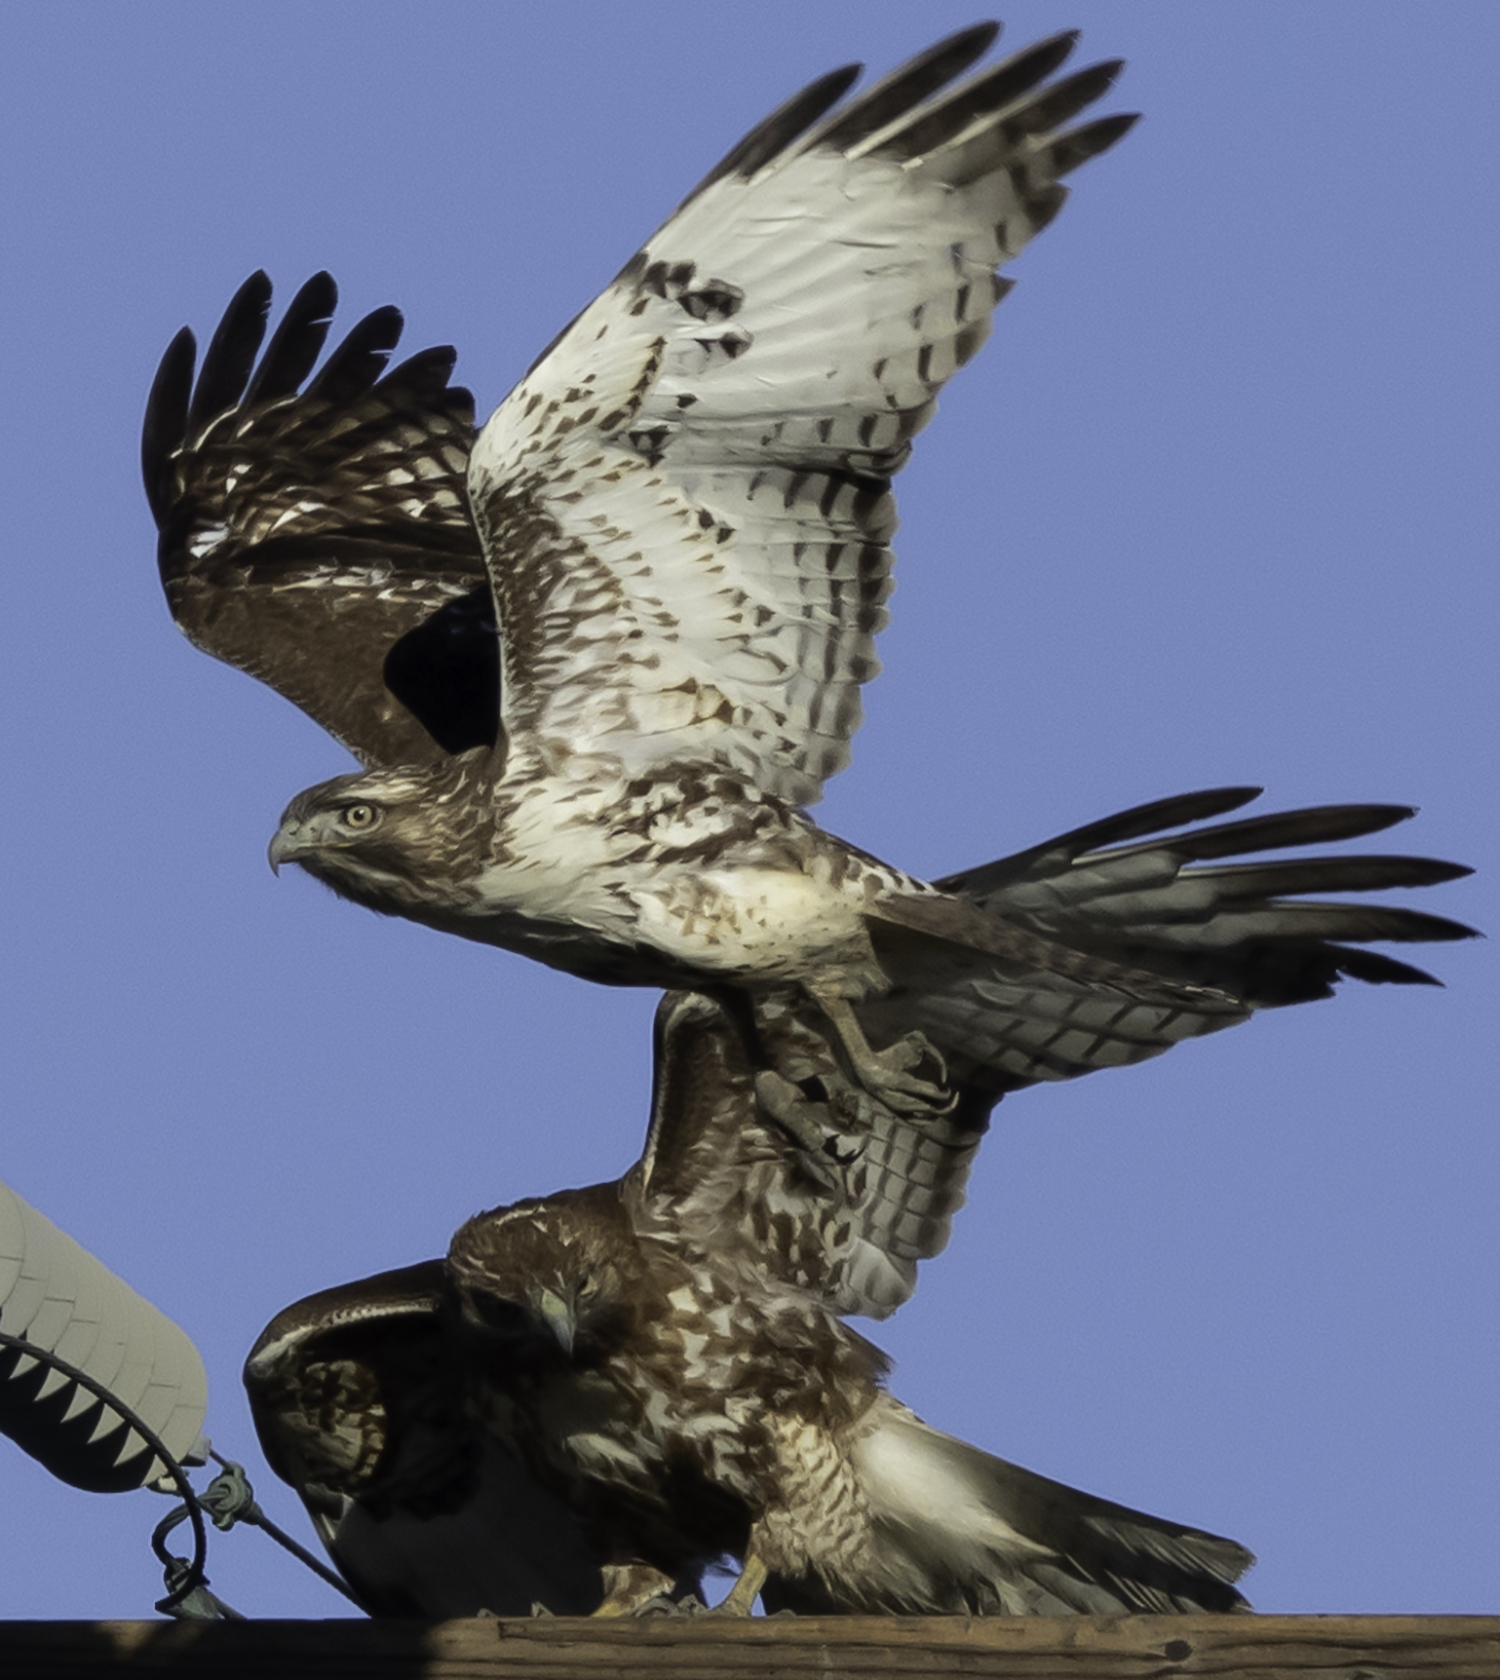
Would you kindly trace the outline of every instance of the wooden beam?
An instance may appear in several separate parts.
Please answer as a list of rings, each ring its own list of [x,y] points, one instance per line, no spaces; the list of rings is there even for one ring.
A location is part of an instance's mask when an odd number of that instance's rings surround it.
[[[1246,1680],[1496,1680],[1500,1675],[1500,1617],[1326,1616],[1224,1616],[1047,1618],[779,1618],[736,1621],[709,1617],[634,1621],[472,1619],[439,1623],[384,1621],[102,1622],[0,1622],[0,1674],[7,1680],[89,1680],[101,1677],[212,1675],[215,1680],[599,1680],[636,1676],[650,1680],[921,1680],[949,1673],[992,1680],[1161,1680],[1170,1676]]]

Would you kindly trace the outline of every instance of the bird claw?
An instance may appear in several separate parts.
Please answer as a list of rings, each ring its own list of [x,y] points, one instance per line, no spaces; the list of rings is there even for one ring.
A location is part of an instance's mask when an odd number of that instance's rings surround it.
[[[897,1114],[928,1117],[952,1111],[958,1096],[946,1089],[946,1066],[940,1053],[920,1031],[911,1032],[883,1050],[877,1050],[867,1042],[851,1001],[830,988],[808,986],[808,994],[824,1014],[834,1034],[831,1044],[841,1051],[849,1071],[870,1096]],[[924,1078],[912,1070],[930,1064],[937,1079]]]
[[[813,1150],[820,1148],[828,1129],[819,1105],[810,1100],[798,1085],[775,1070],[765,1068],[755,1076],[755,1095],[762,1109],[774,1120],[804,1149]]]
[[[852,1058],[855,1071],[869,1094],[897,1113],[908,1115],[934,1115],[950,1112],[957,1102],[957,1095],[946,1088],[946,1065],[940,1055],[921,1032],[911,1032],[884,1050],[869,1049],[865,1055]],[[914,1070],[930,1064],[936,1071],[936,1079],[924,1078]]]
[[[765,1069],[755,1076],[756,1099],[764,1113],[784,1131],[800,1151],[803,1167],[820,1186],[831,1191],[840,1183],[835,1170],[847,1166],[861,1155],[863,1142],[833,1124],[832,1105],[812,1100],[802,1087],[775,1070]]]
[[[636,1607],[630,1614],[636,1619],[651,1619],[671,1617],[693,1617],[711,1613],[708,1606],[692,1594],[678,1600],[666,1594],[657,1594]]]
[[[768,1567],[752,1549],[745,1557],[740,1574],[727,1596],[706,1614],[723,1618],[742,1618],[751,1616],[758,1594],[768,1578]]]

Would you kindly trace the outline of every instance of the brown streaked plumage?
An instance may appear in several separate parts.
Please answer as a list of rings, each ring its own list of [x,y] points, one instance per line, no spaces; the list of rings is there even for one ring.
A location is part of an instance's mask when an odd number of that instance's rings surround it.
[[[468,390],[446,384],[455,358],[451,348],[429,348],[381,376],[403,328],[399,310],[382,307],[360,321],[308,382],[328,332],[338,293],[330,275],[316,274],[298,291],[257,367],[271,299],[271,281],[259,271],[241,286],[215,333],[194,383],[195,340],[186,327],[171,341],[153,384],[142,430],[142,475],[159,532],[158,567],[174,620],[195,645],[265,681],[312,716],[366,764],[426,764],[476,745],[494,746],[498,724],[498,669],[491,593],[463,491],[474,435],[474,402]]]
[[[666,999],[658,1018],[657,1086],[646,1154],[622,1181],[523,1202],[474,1218],[455,1235],[447,1264],[477,1364],[493,1375],[477,1385],[483,1415],[579,1513],[589,1539],[612,1564],[604,1613],[627,1613],[669,1581],[732,1555],[744,1566],[728,1607],[746,1611],[763,1584],[768,1606],[840,1613],[962,1614],[1222,1610],[1244,1607],[1232,1584],[1252,1559],[1234,1542],[1111,1505],[1042,1478],[931,1429],[884,1391],[885,1358],[840,1321],[844,1312],[888,1312],[909,1290],[917,1261],[941,1248],[988,1113],[988,1098],[966,1090],[955,1113],[916,1127],[841,1078],[822,1044],[790,1017],[779,1024],[801,1042],[782,1047],[789,1064],[806,1055],[825,1103],[807,1111],[803,1130],[769,1119],[756,1098],[754,1058],[746,1036],[718,1004],[690,995]]]
[[[622,1180],[525,1202],[471,1221],[455,1240],[448,1271],[436,1261],[316,1294],[280,1313],[256,1343],[245,1376],[268,1461],[302,1496],[335,1560],[375,1615],[521,1613],[533,1599],[556,1611],[622,1613],[688,1584],[722,1558],[746,1561],[742,1605],[767,1565],[766,1603],[812,1611],[1048,1613],[1238,1607],[1234,1581],[1250,1557],[1234,1543],[1092,1499],[929,1429],[884,1391],[885,1358],[840,1321],[852,1313],[884,1317],[911,1295],[919,1263],[944,1247],[992,1106],[988,1093],[965,1087],[953,1111],[918,1124],[881,1106],[847,1079],[794,1009],[768,1008],[762,1030],[797,1082],[762,1102],[749,1024],[703,996],[673,995],[658,1011],[653,1115],[643,1157]]]
[[[1064,176],[1118,139],[1134,119],[1112,117],[1066,126],[1112,86],[1118,63],[1048,81],[1075,44],[1062,35],[961,80],[997,34],[983,25],[943,41],[837,111],[854,73],[838,71],[770,117],[689,199],[524,378],[478,436],[467,481],[501,627],[503,745],[425,800],[396,799],[383,770],[309,790],[289,807],[271,849],[362,903],[616,983],[802,988],[858,1079],[884,1100],[924,1111],[941,1097],[919,1034],[873,1049],[854,1008],[897,978],[872,942],[872,925],[889,919],[953,948],[954,960],[1003,977],[1026,973],[1100,988],[1153,1023],[1241,1014],[1236,1000],[1060,949],[865,855],[817,829],[799,809],[846,760],[889,584],[890,484],[943,383],[981,346],[1003,287],[997,273],[1062,207]],[[490,845],[477,859],[469,845],[482,806]]]
[[[252,1416],[269,1464],[299,1494],[340,1571],[372,1615],[441,1618],[479,1614],[526,1615],[538,1601],[557,1614],[586,1614],[599,1600],[601,1559],[570,1507],[536,1481],[504,1435],[492,1405],[488,1429],[478,1428],[471,1396],[474,1374],[448,1322],[443,1262],[431,1261],[314,1294],[280,1312],[257,1340],[244,1369]]]

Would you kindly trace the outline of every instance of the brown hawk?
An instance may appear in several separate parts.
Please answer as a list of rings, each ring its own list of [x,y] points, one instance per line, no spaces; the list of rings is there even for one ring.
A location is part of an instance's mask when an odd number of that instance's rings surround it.
[[[768,1009],[763,1028],[800,1085],[783,1123],[757,1099],[750,1024],[713,999],[677,993],[658,1011],[652,1119],[643,1157],[621,1180],[481,1215],[457,1235],[448,1268],[435,1261],[318,1293],[276,1316],[245,1366],[252,1409],[269,1463],[299,1492],[340,1569],[376,1615],[523,1614],[534,1600],[559,1613],[624,1613],[684,1588],[723,1558],[744,1559],[747,1570],[731,1606],[746,1609],[761,1581],[767,1606],[816,1612],[1049,1613],[1239,1608],[1233,1582],[1252,1560],[1237,1544],[1075,1492],[931,1429],[884,1391],[884,1357],[840,1321],[849,1314],[885,1317],[911,1295],[919,1262],[944,1247],[992,1104],[967,1088],[952,1111],[918,1125],[869,1099],[794,1010]]]
[[[609,982],[741,988],[757,1005],[790,991],[822,1022],[857,1082],[897,1108],[928,1109],[937,1063],[994,1091],[1138,1061],[1267,1006],[1325,995],[1339,975],[1410,982],[1426,975],[1349,943],[1456,938],[1468,929],[1402,908],[1280,901],[1274,896],[1430,884],[1464,872],[1429,860],[1373,858],[1248,866],[1223,857],[1373,833],[1411,813],[1393,806],[1331,807],[1162,839],[1159,831],[1236,808],[1252,791],[1220,790],[1127,812],[1016,859],[927,884],[820,831],[799,809],[846,760],[889,584],[889,483],[945,380],[981,343],[1003,285],[994,271],[1061,207],[1061,177],[1124,133],[1128,117],[1064,126],[1113,82],[1114,63],[1048,82],[1074,42],[1062,35],[955,83],[994,38],[988,25],[943,42],[839,109],[852,69],[818,81],[747,136],[535,366],[475,439],[469,393],[448,385],[452,350],[428,350],[380,378],[401,323],[390,308],[365,318],[311,380],[335,297],[327,275],[302,288],[257,367],[271,288],[261,274],[241,288],[193,381],[194,343],[186,329],[167,351],[148,406],[143,451],[165,586],[178,622],[199,644],[270,682],[321,721],[371,768],[299,796],[272,845],[272,861],[297,860],[346,897]],[[1044,892],[1022,878],[1034,862],[1054,865]]]
[[[1253,1559],[1236,1543],[1104,1502],[1010,1464],[929,1427],[884,1390],[885,1358],[841,1321],[844,1314],[886,1315],[911,1291],[917,1262],[941,1248],[988,1115],[989,1099],[966,1089],[953,1111],[916,1127],[844,1079],[822,1041],[790,1015],[773,1024],[784,1061],[818,1067],[822,1120],[798,1132],[767,1117],[756,1098],[753,1035],[716,1001],[678,993],[659,1011],[655,1098],[646,1152],[621,1181],[518,1203],[474,1218],[455,1235],[448,1261],[451,1284],[472,1338],[482,1414],[506,1444],[518,1444],[543,1481],[566,1495],[607,1564],[605,1613],[623,1613],[729,1553],[744,1564],[726,1607],[747,1612],[761,1589],[768,1607],[832,1613],[962,1614],[1228,1610],[1244,1606],[1232,1584]]]

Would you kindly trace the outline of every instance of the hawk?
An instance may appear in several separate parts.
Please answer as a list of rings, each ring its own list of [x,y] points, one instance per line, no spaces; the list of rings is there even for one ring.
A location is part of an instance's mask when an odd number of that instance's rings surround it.
[[[1115,62],[1053,80],[1076,37],[1059,35],[965,78],[997,32],[988,24],[952,36],[841,107],[856,70],[835,71],[787,103],[743,140],[528,373],[476,437],[469,393],[448,385],[452,350],[429,350],[379,378],[401,326],[394,309],[369,315],[311,380],[335,297],[326,275],[302,289],[256,367],[271,289],[255,275],[231,305],[194,384],[195,344],[185,329],[166,354],[147,411],[143,459],[173,614],[199,644],[266,679],[332,729],[367,766],[294,799],[270,848],[357,902],[609,983],[730,988],[757,1005],[788,991],[821,1022],[857,1084],[890,1106],[930,1113],[944,1073],[1002,1089],[1138,1061],[1269,1005],[1325,995],[1337,977],[1419,981],[1420,971],[1349,944],[1462,937],[1458,924],[1392,907],[1276,903],[1270,895],[1431,884],[1464,871],[1411,858],[1224,866],[1224,855],[1373,833],[1410,813],[1391,806],[1336,807],[1157,840],[1159,830],[1235,809],[1251,791],[1220,790],[1129,812],[1060,841],[1058,895],[1030,894],[1006,862],[926,883],[820,830],[802,809],[846,760],[888,593],[894,518],[888,487],[947,378],[979,348],[1006,283],[996,273],[1062,207],[1065,176],[1126,132],[1124,115],[1067,126],[1112,85]],[[1120,937],[1121,858],[1098,894],[1091,847],[1133,841],[1127,923],[1139,896],[1167,892],[1182,922]]]
[[[966,1087],[953,1109],[918,1126],[867,1097],[795,1010],[767,1013],[779,1060],[818,1094],[787,1125],[769,1115],[755,1093],[754,1036],[743,1012],[700,995],[671,994],[657,1012],[653,1109],[643,1158],[619,1181],[518,1204],[468,1222],[449,1256],[311,1296],[279,1314],[255,1344],[244,1375],[269,1463],[299,1492],[339,1567],[375,1615],[524,1614],[534,1599],[557,1613],[623,1614],[684,1590],[724,1558],[745,1560],[729,1608],[748,1608],[760,1586],[767,1606],[813,1612],[1044,1613],[1234,1609],[1244,1603],[1232,1584],[1252,1560],[1236,1543],[1113,1505],[1026,1471],[928,1427],[885,1391],[883,1356],[841,1321],[847,1315],[887,1316],[911,1295],[919,1262],[944,1247],[992,1106],[986,1094]]]
[[[883,1316],[911,1291],[916,1263],[942,1246],[991,1105],[967,1087],[952,1111],[919,1127],[868,1098],[794,1016],[784,1021],[860,1119],[797,1136],[766,1115],[756,1097],[754,1039],[722,1004],[699,994],[667,997],[658,1015],[656,1086],[646,1152],[621,1181],[522,1202],[474,1217],[452,1239],[449,1280],[480,1369],[501,1374],[477,1387],[483,1418],[524,1452],[542,1481],[564,1492],[608,1564],[603,1614],[622,1614],[727,1554],[742,1561],[741,1575],[722,1608],[747,1614],[759,1593],[769,1609],[872,1614],[1046,1614],[1243,1609],[1234,1581],[1254,1560],[1235,1542],[1123,1508],[1053,1482],[932,1429],[885,1390],[886,1359],[841,1320],[849,1313]]]

